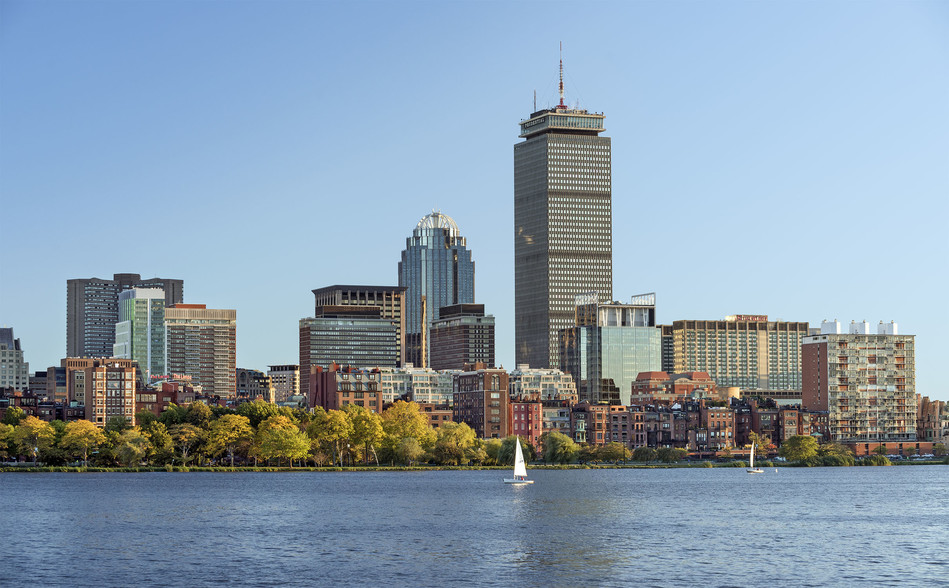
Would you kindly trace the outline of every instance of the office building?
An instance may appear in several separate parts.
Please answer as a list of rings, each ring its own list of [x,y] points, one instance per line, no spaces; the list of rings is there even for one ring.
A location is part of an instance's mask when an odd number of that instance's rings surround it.
[[[871,334],[868,322],[851,323],[850,333],[843,333],[840,323],[835,320],[822,322],[821,334],[805,337],[802,345],[803,367],[802,405],[805,410],[828,411],[829,428],[832,439],[845,442],[866,441],[915,441],[917,433],[917,400],[915,386],[915,336],[899,335],[896,323],[880,323],[876,334]]]
[[[128,369],[132,369],[139,375],[138,365],[134,360],[117,358],[63,358],[59,367],[52,366],[47,369],[47,394],[51,397],[84,406],[86,397],[86,369],[96,367],[108,367]]]
[[[139,274],[121,273],[114,275],[112,280],[95,278],[67,280],[67,357],[108,357],[112,355],[115,341],[115,325],[119,322],[118,297],[121,292],[133,288],[158,288],[164,290],[166,307],[183,301],[183,280],[178,279],[156,278],[143,280]]]
[[[275,402],[280,403],[289,401],[290,397],[300,395],[300,366],[297,364],[289,364],[285,365],[270,365],[267,374],[271,379],[274,388]]]
[[[567,107],[564,101],[561,64],[560,102],[556,107],[540,110],[520,122],[520,142],[514,145],[515,338],[516,363],[541,368],[559,368],[559,332],[573,326],[575,296],[592,291],[598,292],[598,302],[604,303],[612,301],[611,139],[602,135],[604,115]]]
[[[192,385],[201,386],[204,394],[224,398],[235,397],[236,390],[236,309],[209,309],[203,304],[176,304],[165,309],[166,363],[164,374],[179,379],[189,378]]]
[[[618,303],[600,304],[595,295],[577,298],[575,326],[561,331],[561,370],[573,376],[581,402],[629,405],[631,386],[641,372],[660,371],[661,363],[661,331],[655,325],[655,294],[634,295],[629,304]]]
[[[236,398],[238,403],[252,401],[259,399],[269,403],[275,403],[275,390],[270,376],[261,371],[244,368],[238,368],[236,375]]]
[[[165,308],[165,295],[163,290],[155,288],[132,288],[120,292],[118,304],[119,320],[115,326],[115,343],[113,347],[112,357],[128,359],[134,359],[142,372],[141,377],[146,383],[151,381],[151,375],[159,375],[164,373],[165,361],[165,334],[164,330]]]
[[[732,315],[721,321],[687,320],[674,321],[672,327],[674,354],[674,372],[707,372],[720,388],[736,387],[745,390],[801,390],[801,343],[808,334],[808,322],[769,321],[767,315]]]
[[[397,365],[402,365],[406,362],[405,351],[406,315],[405,288],[400,286],[338,285],[326,287],[312,290],[315,298],[315,316],[321,315],[323,306],[368,307],[379,307],[379,317],[393,322],[397,330],[398,349]],[[308,372],[301,367],[301,378],[305,378]],[[306,387],[300,389],[305,393]]]
[[[13,328],[0,328],[0,388],[11,388],[22,391],[27,390],[30,386],[29,363],[24,361],[24,353],[21,347],[20,339],[14,337]]]
[[[434,320],[439,320],[442,307],[474,303],[475,264],[455,221],[447,215],[434,211],[421,219],[406,242],[398,267],[399,285],[405,288],[407,362],[419,367],[429,366],[430,331]]]
[[[434,370],[463,369],[466,364],[483,363],[490,367],[495,367],[495,320],[493,315],[485,315],[483,304],[458,304],[441,308],[437,319],[433,320],[431,326],[430,365]]]

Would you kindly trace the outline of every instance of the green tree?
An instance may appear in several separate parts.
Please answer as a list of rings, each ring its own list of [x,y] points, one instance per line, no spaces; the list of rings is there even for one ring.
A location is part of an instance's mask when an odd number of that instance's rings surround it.
[[[888,451],[885,445],[881,444],[872,450],[874,454],[882,456],[886,456],[888,452]]]
[[[515,440],[519,439],[521,446],[523,455],[525,462],[529,463],[534,460],[535,455],[535,451],[532,445],[525,439],[520,439],[517,436],[512,435],[507,437],[503,440],[501,448],[498,454],[498,465],[513,465],[515,456]]]
[[[365,461],[368,465],[370,450],[375,455],[375,446],[384,440],[383,419],[380,415],[361,406],[355,405],[345,405],[344,410],[351,425],[352,432],[350,436],[351,443],[364,446]],[[378,466],[378,455],[375,460]]]
[[[448,465],[459,465],[467,463],[470,459],[471,450],[475,447],[476,432],[464,423],[447,422],[436,430],[436,438],[432,452],[437,463]]]
[[[116,456],[121,463],[127,467],[140,464],[147,456],[151,449],[151,445],[147,436],[142,433],[137,427],[123,431],[120,435],[115,451]]]
[[[771,444],[770,438],[766,436],[763,436],[755,432],[749,432],[748,439],[749,442],[748,447],[752,444],[756,444],[756,454],[764,456],[767,452],[767,450]]]
[[[598,449],[597,455],[600,460],[611,462],[625,461],[631,457],[631,452],[623,443],[617,442],[611,442]]]
[[[149,410],[144,409],[135,413],[135,421],[138,426],[146,426],[158,419],[153,412]]]
[[[7,459],[11,456],[11,451],[12,437],[14,429],[14,426],[0,422],[0,458]]]
[[[167,429],[172,441],[181,454],[182,464],[186,466],[188,462],[190,452],[199,446],[201,442],[205,440],[208,434],[203,430],[189,423],[182,423],[173,425]]]
[[[310,439],[299,428],[297,424],[288,417],[283,415],[275,415],[263,421],[258,429],[256,442],[258,454],[265,459],[288,459],[291,469],[294,459],[304,459],[310,451]]]
[[[579,454],[579,448],[572,438],[558,431],[551,431],[542,435],[543,458],[545,462],[564,464],[572,462],[576,460]]]
[[[1,423],[12,426],[16,426],[21,421],[26,418],[25,412],[20,408],[16,406],[8,406]]]
[[[165,411],[158,417],[159,422],[170,428],[172,426],[186,422],[186,417],[188,412],[188,408],[171,403],[167,406]]]
[[[590,444],[585,444],[579,447],[578,459],[582,463],[598,462],[598,457],[597,455],[598,449],[596,445]]]
[[[904,454],[905,453],[907,457],[911,457],[917,454],[918,450],[914,447],[910,447],[905,449],[904,450]]]
[[[481,447],[484,451],[486,455],[485,463],[496,465],[500,464],[499,457],[502,445],[502,440],[497,438],[492,438],[481,441]]]
[[[838,442],[830,442],[822,444],[818,448],[818,455],[822,457],[832,456],[849,457],[853,456],[852,450],[846,446]]]
[[[947,455],[947,446],[942,443],[934,443],[932,450],[933,455],[941,457]]]
[[[307,434],[317,447],[325,445],[332,449],[334,463],[342,464],[342,447],[348,442],[354,433],[352,424],[346,412],[339,410],[331,410],[327,412],[317,412],[307,429]]]
[[[156,420],[152,420],[146,424],[138,427],[144,436],[145,435],[149,442],[148,452],[146,456],[149,462],[161,464],[166,463],[174,457],[173,451],[174,443],[165,425]]]
[[[418,403],[412,402],[407,402],[399,400],[383,412],[383,426],[386,436],[383,443],[391,447],[401,444],[402,439],[409,438],[416,439],[422,448],[431,447],[435,440],[436,436],[433,428],[429,425],[427,417],[421,413]]]
[[[411,465],[415,461],[425,454],[425,451],[415,437],[404,437],[395,448],[395,454],[398,459],[407,465]]]
[[[115,415],[108,418],[105,425],[105,430],[120,433],[133,427],[125,416]]]
[[[221,416],[211,424],[207,437],[207,451],[212,455],[216,456],[226,453],[229,458],[231,467],[233,467],[235,454],[242,451],[246,451],[254,439],[254,431],[247,417],[235,414]]]
[[[686,450],[681,448],[672,448],[664,447],[656,450],[656,459],[664,463],[674,463],[680,461],[685,458],[688,454]]]
[[[657,457],[657,452],[655,449],[648,447],[640,447],[635,449],[632,455],[632,460],[639,462],[647,463],[656,459]]]
[[[28,416],[17,424],[13,429],[12,439],[18,450],[22,453],[32,455],[34,464],[37,460],[37,456],[39,452],[45,449],[53,443],[55,439],[55,432],[52,426],[48,423],[33,416]]]
[[[206,403],[202,401],[197,401],[189,405],[184,421],[203,429],[209,429],[213,417],[213,413]]]
[[[802,461],[818,454],[818,443],[813,437],[802,435],[795,435],[784,441],[781,446],[779,454],[790,461]]]
[[[84,465],[88,466],[88,452],[106,443],[106,437],[102,430],[91,422],[87,420],[76,420],[66,424],[64,434],[60,441],[60,445],[65,451],[81,455]]]
[[[254,428],[259,427],[260,423],[272,417],[280,414],[280,409],[277,405],[266,402],[260,399],[255,399],[254,401],[243,403],[237,407],[237,414],[246,417]]]

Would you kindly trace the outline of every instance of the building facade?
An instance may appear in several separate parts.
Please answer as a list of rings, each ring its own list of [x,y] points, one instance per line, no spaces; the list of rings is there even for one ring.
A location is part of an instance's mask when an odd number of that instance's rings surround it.
[[[23,391],[30,387],[29,363],[24,361],[24,355],[19,339],[14,337],[13,328],[0,328],[0,388],[11,388]]]
[[[542,401],[566,401],[571,405],[578,402],[576,383],[571,375],[563,372],[558,369],[533,369],[526,365],[518,365],[516,369],[509,374],[509,394],[512,399],[528,399]]]
[[[163,290],[155,288],[132,288],[120,292],[118,300],[119,321],[115,326],[115,343],[113,347],[112,357],[135,360],[142,372],[142,379],[148,383],[152,374],[160,375],[164,373],[165,365],[165,294]]]
[[[484,304],[458,304],[439,309],[439,318],[432,320],[430,331],[430,365],[432,369],[439,370],[463,369],[466,364],[483,363],[490,367],[495,367],[495,317],[484,313]]]
[[[459,373],[454,380],[453,421],[466,423],[473,429],[479,438],[502,438],[511,434],[510,411],[510,399],[508,393],[508,374],[502,369],[478,369]]]
[[[338,370],[325,370],[318,366],[311,366],[310,371],[308,397],[308,404],[310,408],[320,407],[326,410],[338,410],[348,404],[361,406],[373,412],[379,413],[383,412],[383,403],[380,388],[380,374],[378,370],[364,370],[345,368]]]
[[[410,366],[406,366],[399,368],[381,368],[381,389],[383,401],[388,404],[400,399],[435,406],[451,406],[453,402],[454,387],[453,376],[461,370],[447,371],[437,371],[430,368],[425,368]]]
[[[575,326],[561,331],[561,370],[570,373],[575,380],[580,402],[629,405],[632,383],[641,372],[658,371],[661,365],[661,332],[655,324],[655,294],[635,295],[629,304],[598,304],[595,296],[577,298]]]
[[[406,242],[398,267],[399,285],[405,288],[407,362],[419,367],[430,366],[431,332],[433,321],[439,320],[441,308],[449,306],[474,303],[475,264],[455,221],[447,215],[434,211],[421,219]]]
[[[915,336],[899,335],[896,323],[880,323],[877,334],[871,334],[868,323],[851,323],[850,333],[843,333],[839,321],[823,321],[820,335],[805,337],[802,350],[804,373],[802,395],[803,409],[828,412],[831,439],[844,442],[877,441],[882,442],[915,441],[917,433],[917,400],[915,386]]]
[[[575,296],[592,291],[598,292],[599,302],[610,302],[612,297],[611,138],[600,135],[604,130],[602,114],[568,108],[564,103],[561,82],[561,101],[556,107],[535,112],[520,123],[520,142],[514,146],[515,362],[541,368],[560,367],[559,332],[573,326]]]
[[[123,418],[131,426],[135,426],[137,370],[133,367],[123,367],[119,364],[104,363],[84,369],[85,395],[85,419],[93,422],[96,426],[103,427],[107,424],[110,418],[117,417]]]
[[[139,274],[121,273],[114,275],[112,280],[95,278],[67,280],[67,357],[108,357],[112,355],[115,342],[115,327],[119,320],[118,297],[121,292],[133,288],[158,288],[164,290],[166,306],[183,302],[183,279],[154,278],[143,280]]]
[[[236,374],[236,398],[238,402],[244,402],[253,401],[258,398],[269,403],[275,403],[276,400],[274,387],[270,376],[261,371],[244,368],[238,368]]]
[[[280,403],[289,401],[290,397],[300,395],[301,391],[300,382],[300,366],[297,364],[289,364],[285,365],[270,365],[267,374],[271,379],[274,388],[275,402]]]
[[[709,374],[720,388],[735,387],[746,389],[801,390],[801,343],[808,334],[808,322],[768,321],[767,315],[733,315],[721,321],[682,320],[673,322],[674,372],[702,371]]]
[[[323,316],[323,307],[339,306],[364,308],[369,307],[378,307],[378,316],[393,322],[396,326],[398,346],[397,365],[403,365],[405,361],[405,344],[406,323],[405,288],[400,286],[342,285],[334,285],[313,290],[315,301],[315,316]],[[303,370],[301,365],[301,377],[306,377],[307,371]],[[302,391],[306,389],[304,385]]]
[[[180,375],[189,376],[192,384],[201,387],[203,393],[224,398],[235,397],[236,390],[236,309],[209,309],[203,304],[176,304],[165,309],[166,363],[163,375],[171,375],[176,378]]]

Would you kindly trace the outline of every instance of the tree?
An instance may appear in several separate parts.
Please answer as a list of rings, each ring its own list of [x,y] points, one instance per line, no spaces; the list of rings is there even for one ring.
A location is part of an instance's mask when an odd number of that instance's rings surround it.
[[[498,465],[513,465],[515,457],[515,442],[519,437],[512,435],[504,439],[498,454]],[[519,439],[525,461],[529,463],[534,459],[535,452],[532,445],[523,439]]]
[[[207,430],[210,426],[213,416],[211,409],[202,401],[198,401],[192,403],[188,408],[185,417],[185,421],[200,428]]]
[[[598,459],[597,453],[598,449],[595,445],[590,444],[580,445],[578,458],[581,463],[596,462]]]
[[[10,446],[14,429],[12,425],[0,422],[0,457],[6,459],[10,457]]]
[[[179,424],[184,423],[188,412],[188,408],[171,403],[167,407],[165,411],[158,417],[158,420],[167,427]]]
[[[354,444],[365,446],[365,461],[368,465],[370,449],[375,455],[375,445],[380,443],[384,438],[383,419],[380,415],[361,406],[351,404],[344,407],[347,417],[350,422],[352,430],[350,438]],[[378,466],[378,455],[375,460]]]
[[[149,442],[147,457],[148,461],[152,463],[165,463],[169,460],[173,460],[173,451],[174,443],[165,425],[155,420],[151,420],[148,424],[138,427],[144,436],[145,435]]]
[[[114,415],[106,420],[105,431],[113,431],[119,433],[131,428],[132,426],[126,417],[118,415]]]
[[[154,413],[149,410],[144,409],[135,413],[135,421],[138,426],[145,426],[157,420],[158,420]]]
[[[20,408],[16,406],[8,406],[1,423],[12,426],[16,426],[21,421],[26,418],[25,412]]]
[[[545,462],[565,464],[576,460],[579,453],[579,448],[575,442],[568,436],[557,431],[551,431],[542,435],[543,457]]]
[[[33,455],[33,462],[36,462],[39,451],[44,449],[52,444],[55,438],[55,434],[54,430],[50,424],[33,416],[28,416],[17,424],[13,429],[12,439],[19,451]]]
[[[65,431],[60,441],[60,446],[68,452],[78,452],[82,457],[85,466],[88,466],[88,457],[89,451],[106,443],[106,437],[102,430],[91,422],[87,420],[76,420],[66,424]]]
[[[848,447],[838,442],[829,442],[819,446],[817,454],[823,457],[829,456],[852,457],[853,453]]]
[[[887,449],[885,445],[881,444],[872,450],[872,452],[877,455],[883,456],[887,455]]]
[[[630,457],[631,453],[627,447],[622,443],[618,442],[611,442],[597,449],[597,457],[602,461],[615,462],[620,461],[624,461]]]
[[[186,466],[188,462],[189,453],[206,439],[208,433],[192,424],[188,423],[183,423],[170,426],[168,432],[172,441],[181,454],[182,464]]]
[[[294,459],[304,459],[310,451],[310,440],[289,417],[282,415],[275,415],[263,421],[258,429],[256,442],[258,454],[265,459],[274,458],[278,459],[285,458],[289,460],[290,465],[292,469]]]
[[[237,414],[248,418],[251,426],[257,428],[264,420],[280,414],[280,407],[274,404],[269,403],[259,399],[249,402],[245,402],[237,407]]]
[[[120,435],[115,452],[117,457],[121,463],[127,467],[140,464],[151,449],[151,445],[147,436],[142,433],[141,430],[136,427],[123,431]]]
[[[656,452],[656,459],[664,463],[675,463],[685,458],[688,454],[685,449],[664,447],[658,449]]]
[[[435,440],[436,435],[433,429],[429,424],[426,416],[421,413],[418,403],[412,402],[407,402],[399,400],[383,412],[383,426],[386,436],[384,443],[392,448],[400,444],[402,439],[409,438],[416,439],[422,448],[431,447]]]
[[[207,450],[212,455],[220,455],[226,452],[233,468],[235,452],[246,450],[250,445],[254,437],[254,432],[247,417],[235,414],[221,416],[211,424],[207,437]]]
[[[324,444],[332,448],[333,452],[334,462],[342,466],[342,445],[353,436],[353,427],[345,411],[331,410],[323,413],[315,413],[314,417],[307,429],[307,434],[317,447]]]
[[[436,430],[436,438],[433,449],[433,455],[438,463],[449,465],[459,465],[470,461],[471,450],[475,447],[476,437],[476,432],[464,423],[447,422]]]
[[[633,451],[632,458],[633,460],[639,462],[647,463],[656,459],[657,453],[655,449],[648,447],[640,447]]]
[[[485,462],[496,465],[500,463],[498,458],[502,447],[502,440],[497,438],[491,438],[480,442],[481,448],[485,453],[486,457]]]
[[[947,446],[942,443],[934,443],[932,448],[932,452],[934,456],[943,456],[947,455]]]
[[[802,461],[817,455],[818,449],[818,443],[813,437],[802,435],[795,435],[784,441],[782,444],[779,452],[780,456],[792,461]]]
[[[398,459],[409,465],[414,461],[420,458],[426,452],[416,438],[412,437],[404,437],[395,448],[395,454]]]
[[[755,432],[750,432],[748,436],[749,446],[754,443],[756,446],[756,454],[764,455],[771,444],[770,438],[766,436],[763,436]]]

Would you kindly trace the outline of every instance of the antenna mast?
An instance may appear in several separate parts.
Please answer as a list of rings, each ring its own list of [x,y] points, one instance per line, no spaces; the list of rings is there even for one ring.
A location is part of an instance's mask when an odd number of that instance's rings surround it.
[[[559,96],[560,100],[558,108],[566,108],[566,105],[564,103],[564,96],[563,73],[562,48],[562,40],[560,43],[560,54],[559,77]]]

